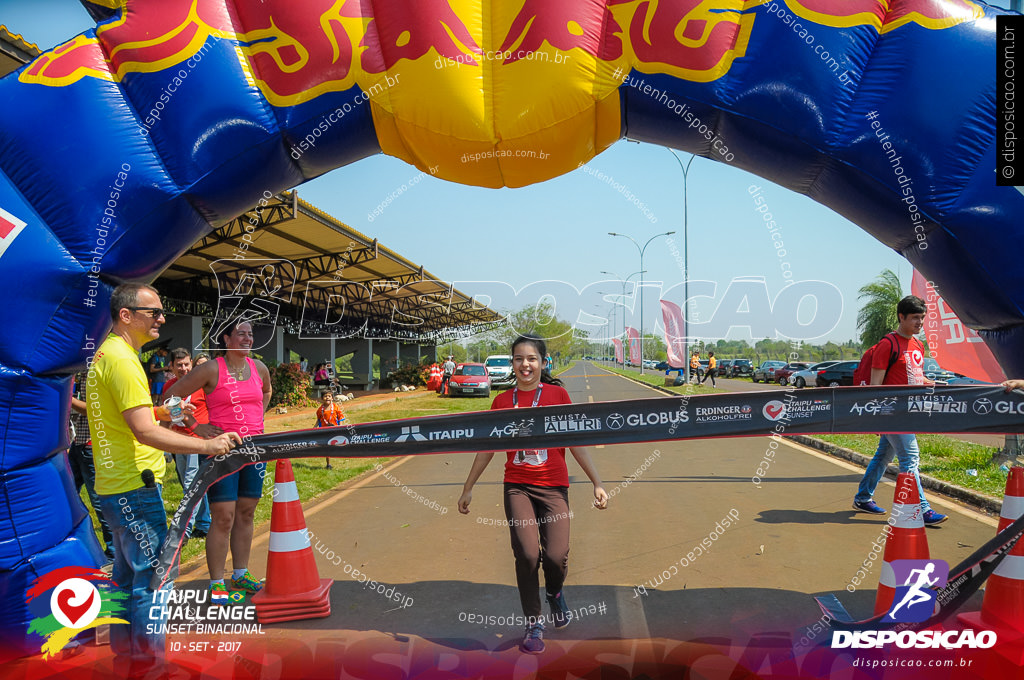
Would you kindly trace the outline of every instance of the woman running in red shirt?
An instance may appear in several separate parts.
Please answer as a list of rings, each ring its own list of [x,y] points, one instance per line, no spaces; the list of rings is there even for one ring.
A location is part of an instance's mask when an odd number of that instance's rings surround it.
[[[544,628],[539,589],[539,567],[543,566],[547,596],[555,629],[561,629],[568,625],[571,617],[562,589],[566,577],[568,564],[570,516],[568,502],[569,482],[564,448],[506,452],[504,484],[505,513],[509,524],[520,600],[528,625],[520,649],[525,653],[538,654],[544,650],[543,634]],[[519,336],[512,345],[513,367],[516,379],[516,387],[495,397],[491,409],[523,408],[572,403],[560,380],[553,378],[543,366],[547,349],[542,339],[532,336]],[[570,451],[594,487],[594,507],[606,509],[608,496],[585,447],[570,447]],[[458,503],[459,512],[468,514],[474,485],[493,457],[493,452],[477,453]]]

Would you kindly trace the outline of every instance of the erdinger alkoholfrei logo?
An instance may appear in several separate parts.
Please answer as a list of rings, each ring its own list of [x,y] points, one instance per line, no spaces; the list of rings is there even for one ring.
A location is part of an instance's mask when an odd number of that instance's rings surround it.
[[[894,560],[891,564],[894,575],[894,582],[901,585],[896,586],[892,606],[882,620],[886,622],[923,622],[933,614],[936,596],[936,591],[931,589],[944,587],[948,580],[948,563],[942,560]]]
[[[76,636],[86,630],[107,624],[128,624],[127,620],[119,617],[124,615],[129,594],[119,589],[105,573],[95,568],[75,566],[69,566],[52,571],[37,578],[26,592],[26,600],[30,611],[34,616],[27,631],[41,636],[46,639],[41,648],[45,657],[53,657]]]

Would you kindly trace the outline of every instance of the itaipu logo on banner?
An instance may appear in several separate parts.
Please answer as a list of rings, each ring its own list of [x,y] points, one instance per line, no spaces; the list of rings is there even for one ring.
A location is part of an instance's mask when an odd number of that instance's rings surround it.
[[[52,657],[83,631],[107,624],[129,624],[125,619],[128,594],[120,589],[104,572],[91,567],[69,566],[52,571],[37,578],[26,592],[26,600],[29,610],[34,617],[29,624],[28,632],[37,634],[45,639],[41,649],[45,657]]]

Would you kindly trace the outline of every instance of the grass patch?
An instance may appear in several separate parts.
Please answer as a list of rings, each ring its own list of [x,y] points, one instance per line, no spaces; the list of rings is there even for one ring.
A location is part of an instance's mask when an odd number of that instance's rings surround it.
[[[483,410],[489,410],[490,399],[466,397],[442,397],[430,392],[426,397],[384,401],[372,407],[346,414],[349,421],[356,425],[370,422]],[[325,469],[326,458],[292,458],[292,465],[300,498],[304,503],[317,498],[341,484],[374,468],[378,463],[385,464],[393,458],[331,458],[332,470]],[[184,496],[173,463],[168,465],[163,482],[163,498],[169,521]],[[286,418],[270,420],[267,424],[267,433],[311,428],[315,422],[315,411],[311,409],[309,413],[301,413]],[[274,482],[273,466],[269,465],[264,482],[264,497],[257,507],[255,518],[256,527],[270,520],[272,507],[271,496]],[[182,564],[205,553],[205,539],[192,539],[184,546],[181,557]],[[98,540],[102,543],[102,537],[96,517],[83,486],[81,496],[85,507],[89,509]]]
[[[661,372],[640,374],[629,369],[614,367],[600,366],[605,369],[616,374],[639,380],[647,384],[665,389],[680,394],[696,395],[731,392],[728,389],[711,387],[709,382],[702,385],[687,385],[673,386],[664,384],[665,375]],[[674,373],[671,377],[675,378]]]
[[[993,456],[999,449],[934,434],[922,434],[917,437],[920,450],[920,471],[926,475],[998,498],[1002,497],[1005,487],[1007,475],[999,467],[999,461],[993,462]],[[815,438],[852,450],[870,457],[875,453],[879,440],[877,435],[852,434],[816,435]],[[968,475],[966,469],[977,470],[978,476]]]

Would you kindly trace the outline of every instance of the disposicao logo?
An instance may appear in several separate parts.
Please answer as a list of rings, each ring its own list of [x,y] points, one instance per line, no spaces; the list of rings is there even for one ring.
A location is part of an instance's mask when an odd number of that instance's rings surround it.
[[[54,656],[76,636],[86,630],[107,624],[128,624],[127,620],[119,617],[124,615],[129,594],[121,590],[104,572],[90,567],[71,566],[61,568],[39,577],[26,592],[26,599],[30,612],[36,616],[29,623],[28,631],[46,638],[41,650],[46,658]]]
[[[891,564],[895,583],[903,584],[896,586],[892,605],[881,621],[889,623],[921,623],[931,617],[935,611],[936,589],[945,586],[948,580],[948,563],[942,560],[894,560]],[[889,630],[879,631],[870,630],[866,631],[834,631],[831,648],[880,648],[891,643],[902,649],[914,648],[923,649],[990,648],[996,643],[997,637],[994,631],[923,630],[919,631],[907,630],[899,631]]]

